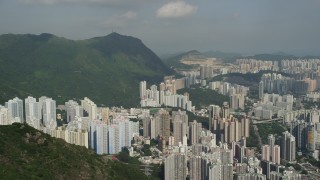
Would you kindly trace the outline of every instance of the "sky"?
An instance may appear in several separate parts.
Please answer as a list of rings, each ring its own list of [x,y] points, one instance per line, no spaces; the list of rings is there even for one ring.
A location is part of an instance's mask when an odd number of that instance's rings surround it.
[[[216,50],[227,52],[236,52],[245,55],[280,52],[301,56],[308,55],[320,55],[320,0],[0,0],[0,34],[12,33],[17,34],[35,34],[48,33],[74,40],[78,40],[107,35],[114,32],[139,38],[151,49],[159,55],[195,50],[203,51]]]

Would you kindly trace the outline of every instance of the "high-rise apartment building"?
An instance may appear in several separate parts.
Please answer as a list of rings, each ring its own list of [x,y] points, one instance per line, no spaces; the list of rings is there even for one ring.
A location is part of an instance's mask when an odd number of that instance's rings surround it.
[[[269,134],[268,137],[268,144],[270,148],[270,156],[273,156],[273,148],[275,145],[275,136],[273,134]]]
[[[202,165],[202,160],[201,156],[191,156],[190,161],[190,179],[193,180],[202,180],[201,177],[202,167],[201,163]]]
[[[188,133],[188,116],[186,113],[186,111],[182,111],[178,110],[180,111],[173,111],[172,114],[173,129],[174,143],[177,147],[179,144],[179,143],[183,143],[183,137],[185,137]]]
[[[23,100],[20,99],[16,97],[12,99],[5,103],[5,107],[7,108],[10,115],[13,119],[12,118],[13,122],[15,122],[24,123],[23,108]]]
[[[280,146],[278,145],[274,145],[272,149],[271,161],[276,164],[280,164],[280,158],[281,160],[280,155]]]
[[[234,95],[230,95],[230,107],[233,109],[244,109],[244,106],[245,98],[243,94],[232,94]]]
[[[41,121],[42,117],[42,104],[39,102],[37,102],[36,98],[35,98],[28,96],[25,100],[25,107],[26,123],[33,127],[39,130],[42,125]]]
[[[263,145],[262,148],[262,160],[270,161],[270,146],[268,145]]]
[[[51,129],[55,129],[57,127],[56,114],[56,101],[51,98],[50,98],[43,96],[39,98],[39,103],[43,104],[42,105],[43,124],[46,127]]]
[[[194,121],[189,123],[189,127],[190,131],[189,134],[190,144],[193,145],[199,143],[200,143],[200,139],[202,130],[202,124],[197,122],[195,119]]]
[[[263,81],[260,81],[259,86],[259,99],[262,99],[263,98],[264,90],[264,86]]]
[[[94,102],[89,99],[90,98],[85,97],[82,101],[81,99],[81,105],[86,113],[86,116],[88,116],[90,120],[94,120],[97,119],[97,106]]]
[[[169,112],[163,109],[161,109],[155,114],[153,122],[152,120],[151,123],[151,131],[152,137],[150,138],[155,138],[159,136],[160,137],[165,137],[165,138],[167,141],[170,135],[170,117]]]
[[[168,155],[165,159],[165,163],[164,161],[165,167],[165,180],[185,180],[187,176],[187,159],[185,154],[177,153],[176,153]]]
[[[140,99],[143,100],[147,98],[146,95],[147,84],[146,81],[141,81],[140,84]]]
[[[307,140],[308,136],[307,131],[308,123],[302,120],[295,120],[291,122],[291,127],[290,131],[291,133],[296,139],[297,150],[300,151],[306,150],[307,148]]]
[[[281,158],[286,160],[290,162],[293,161],[295,161],[296,157],[296,144],[295,137],[291,135],[288,131],[286,131],[282,133],[280,149],[281,149]]]
[[[70,100],[69,101],[65,103],[66,110],[67,116],[67,122],[74,121],[75,119],[75,117],[83,117],[83,111],[84,111],[82,106],[79,105],[76,101]]]
[[[151,137],[151,119],[154,117],[147,116],[149,117],[144,117],[143,120],[143,135],[145,138],[150,137]]]
[[[11,120],[12,118],[10,113],[9,115],[9,111],[8,108],[5,107],[0,105],[0,125],[8,125],[12,124]]]
[[[216,105],[211,105],[208,107],[209,115],[209,130],[214,133],[216,133],[216,129],[213,128],[215,128],[214,124],[214,120],[218,120],[220,112],[220,107]]]

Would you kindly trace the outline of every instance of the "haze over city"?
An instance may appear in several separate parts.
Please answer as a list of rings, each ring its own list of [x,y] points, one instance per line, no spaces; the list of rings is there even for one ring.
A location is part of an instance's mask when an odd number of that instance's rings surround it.
[[[0,179],[102,179],[157,180],[291,180],[320,179],[320,46],[319,0],[300,1],[296,0],[263,0],[259,1],[247,0],[230,1],[222,0],[9,0],[0,0]]]
[[[232,1],[210,0],[186,1],[182,0],[178,1],[138,0],[21,0],[0,0],[0,34],[12,33],[17,34],[30,34],[51,33],[63,37],[77,40],[106,35],[114,31],[127,35],[137,37],[158,54],[174,53],[196,49],[201,51],[218,50],[229,52],[237,52],[245,55],[280,52],[301,56],[308,55],[319,55],[320,39],[318,32],[320,32],[319,14],[320,0],[301,1],[297,0],[285,0],[281,1],[271,0],[256,1],[252,0]]]

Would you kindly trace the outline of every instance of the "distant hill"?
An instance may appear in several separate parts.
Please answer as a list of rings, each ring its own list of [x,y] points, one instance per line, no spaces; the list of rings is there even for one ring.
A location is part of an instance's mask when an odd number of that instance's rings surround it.
[[[61,139],[53,138],[48,135],[36,130],[28,125],[20,124],[15,124],[7,126],[0,126],[0,175],[1,179],[119,179],[123,180],[138,179],[147,179],[147,177],[140,171],[138,167],[125,164],[118,161],[113,161],[103,156],[96,155],[94,152],[83,147],[69,144],[62,140]]]
[[[195,65],[190,65],[182,63],[183,58],[184,59],[195,60],[205,60],[207,57],[198,51],[196,50],[192,50],[190,51],[176,55],[175,55],[172,57],[168,57],[167,59],[163,59],[163,61],[165,64],[173,69],[192,69],[198,67]]]
[[[80,99],[86,96],[90,98],[98,104],[124,106],[136,106],[139,101],[139,81],[146,80],[151,83],[160,82],[164,75],[175,73],[161,61],[158,56],[143,44],[141,40],[133,37],[113,33],[103,37],[98,37],[86,40],[74,41],[48,34],[34,35],[29,34],[23,35],[18,35],[8,34],[0,36],[0,104],[15,96],[24,97],[31,95],[38,97],[44,95],[56,98],[60,104],[72,98]]]

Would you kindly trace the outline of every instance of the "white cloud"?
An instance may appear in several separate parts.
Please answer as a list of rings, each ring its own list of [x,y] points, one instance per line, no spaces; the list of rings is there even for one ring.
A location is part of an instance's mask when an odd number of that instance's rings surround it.
[[[159,9],[157,10],[157,14],[156,12],[157,17],[166,18],[177,18],[189,16],[197,12],[197,7],[186,3],[187,2],[181,1],[173,1],[175,2],[170,2],[164,5]]]

